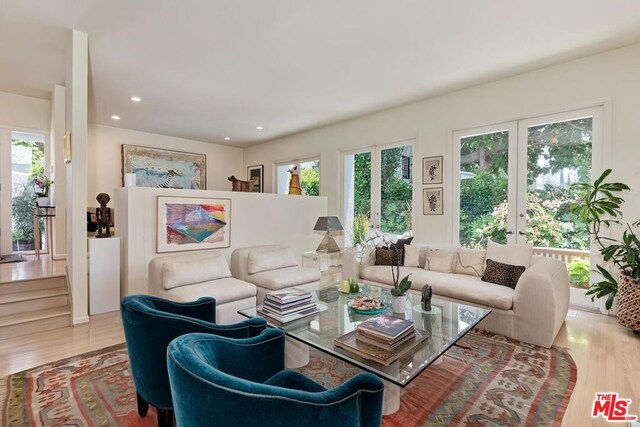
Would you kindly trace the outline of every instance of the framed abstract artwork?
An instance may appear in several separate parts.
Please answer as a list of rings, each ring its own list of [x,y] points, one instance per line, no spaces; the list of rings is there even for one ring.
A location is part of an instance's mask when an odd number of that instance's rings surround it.
[[[202,198],[157,196],[157,218],[156,253],[223,248],[230,247],[231,227],[231,200],[219,198]]]
[[[132,173],[136,175],[136,185],[140,187],[155,187],[189,189],[206,189],[206,156],[207,155],[122,144],[122,183],[124,187],[124,173]]]
[[[249,166],[247,169],[247,180],[250,181],[255,179],[253,187],[250,190],[250,192],[260,192],[260,193],[264,192],[263,185],[264,165],[257,165],[253,166]]]
[[[437,187],[433,188],[423,188],[423,215],[443,215],[443,187]]]
[[[443,184],[443,156],[435,156],[433,157],[427,157],[423,158],[422,182],[424,185],[435,184]]]

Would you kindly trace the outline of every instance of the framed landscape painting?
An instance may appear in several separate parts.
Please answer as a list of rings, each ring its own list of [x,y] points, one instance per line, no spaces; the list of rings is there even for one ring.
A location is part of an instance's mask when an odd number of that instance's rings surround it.
[[[122,183],[124,187],[124,173],[134,173],[136,177],[136,186],[143,187],[155,187],[189,189],[206,189],[206,156],[207,155],[122,144]]]
[[[156,253],[223,248],[230,247],[231,199],[178,197],[157,196],[157,244]]]
[[[423,215],[443,215],[443,187],[438,187],[434,188],[423,188]]]
[[[443,184],[443,156],[435,156],[433,157],[427,157],[423,158],[423,175],[422,182],[424,185],[435,184]]]

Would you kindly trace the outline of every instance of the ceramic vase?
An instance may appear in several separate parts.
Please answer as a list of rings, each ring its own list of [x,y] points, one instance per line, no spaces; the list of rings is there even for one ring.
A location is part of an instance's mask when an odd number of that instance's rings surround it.
[[[395,313],[404,313],[406,308],[407,296],[408,295],[402,295],[400,296],[396,296],[392,297],[392,311]]]

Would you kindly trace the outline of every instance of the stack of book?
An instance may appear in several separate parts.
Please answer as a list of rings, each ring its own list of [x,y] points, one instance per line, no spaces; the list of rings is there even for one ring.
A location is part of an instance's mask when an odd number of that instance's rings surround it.
[[[294,288],[267,293],[263,303],[262,312],[266,315],[282,323],[285,323],[318,313],[320,310],[319,306],[311,300],[311,293]]]
[[[382,314],[368,319],[360,324],[356,330],[356,340],[382,348],[389,351],[392,351],[415,338],[415,327],[412,321],[397,318]]]
[[[354,331],[337,338],[334,342],[336,346],[354,353],[362,357],[388,366],[399,358],[415,349],[429,337],[428,333],[423,330],[416,329],[412,321],[381,314],[363,321]]]

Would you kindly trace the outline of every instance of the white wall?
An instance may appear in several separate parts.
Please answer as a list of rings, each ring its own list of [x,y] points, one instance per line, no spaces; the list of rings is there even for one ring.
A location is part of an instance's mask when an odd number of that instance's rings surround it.
[[[149,261],[156,256],[171,256],[171,254],[156,254],[156,222],[157,196],[225,198],[231,199],[230,241],[232,247],[214,250],[224,253],[228,260],[232,251],[237,248],[250,246],[270,244],[288,244],[300,255],[306,251],[315,250],[323,236],[322,232],[314,232],[313,228],[318,217],[326,215],[327,209],[327,199],[323,197],[310,197],[222,191],[186,190],[130,187],[116,189],[115,198],[120,207],[119,213],[115,216],[116,226],[122,239],[121,280],[121,296],[136,293],[148,293],[147,278]]]
[[[48,133],[50,125],[50,100],[28,97],[4,92],[0,92],[0,127],[8,127],[17,130],[28,130]]]
[[[206,155],[206,162],[207,190],[230,190],[231,184],[226,178],[233,175],[241,179],[246,179],[246,170],[243,166],[243,149],[162,135],[92,124],[89,128],[89,155],[88,194],[87,199],[90,206],[97,206],[96,195],[102,192],[110,194],[113,201],[114,189],[122,187],[122,168],[121,145],[126,144],[191,152]],[[115,202],[109,206],[115,207]]]
[[[452,243],[452,142],[453,131],[591,106],[604,103],[605,123],[605,145],[610,147],[603,166],[614,168],[613,178],[629,184],[633,192],[626,197],[625,215],[632,221],[640,217],[640,141],[637,124],[640,112],[640,43],[628,47],[611,51],[413,103],[250,147],[245,150],[245,165],[265,164],[265,191],[272,191],[273,179],[273,162],[283,158],[302,158],[311,153],[321,153],[321,193],[329,198],[329,214],[341,215],[341,151],[417,138],[414,156],[416,183],[414,187],[414,233],[416,241],[443,244]],[[422,216],[420,177],[422,156],[445,155],[445,216]]]

